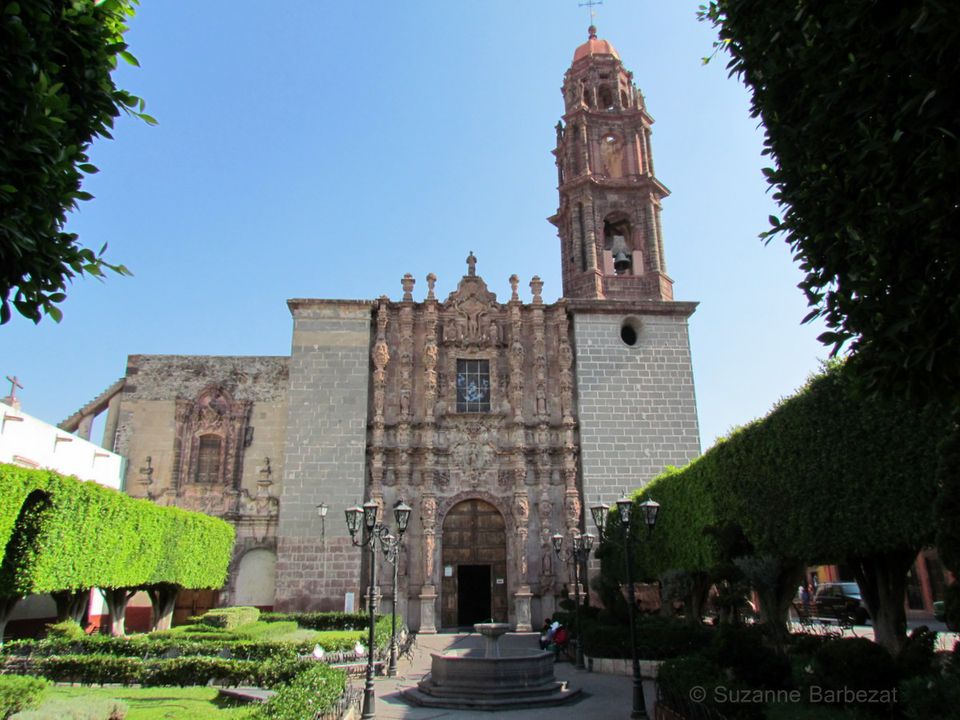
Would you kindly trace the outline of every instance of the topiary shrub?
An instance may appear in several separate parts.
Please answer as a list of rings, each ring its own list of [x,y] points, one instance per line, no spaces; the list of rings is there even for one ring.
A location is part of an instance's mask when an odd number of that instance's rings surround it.
[[[251,607],[236,606],[210,610],[201,616],[202,625],[191,626],[199,628],[205,625],[220,629],[231,630],[239,627],[257,622],[260,616],[259,608]]]
[[[140,682],[142,677],[142,662],[139,658],[119,657],[104,655],[66,655],[45,657],[37,660],[34,667],[37,674],[57,682],[78,682],[88,684],[117,684],[128,685]]]
[[[316,717],[334,707],[345,689],[347,680],[346,672],[316,662],[313,666],[301,673],[288,684],[277,689],[277,694],[255,711],[253,717],[259,720],[307,720]]]
[[[14,675],[0,675],[0,720],[5,720],[15,713],[37,707],[40,703],[49,683],[43,679]]]
[[[723,668],[731,671],[735,679],[752,688],[783,689],[790,686],[792,668],[789,659],[769,646],[762,626],[734,626],[726,625],[719,628],[714,639],[713,645],[719,665]]]
[[[817,696],[825,698],[829,702],[832,697],[837,701],[829,704],[854,706],[855,702],[845,702],[855,692],[876,693],[875,698],[890,697],[896,688],[898,679],[898,669],[895,661],[884,647],[866,638],[839,638],[827,641],[814,657],[813,670],[810,686],[817,689]],[[865,705],[865,709],[883,711],[885,704],[876,700]]]
[[[658,675],[659,703],[673,711],[679,716],[694,718],[718,717],[741,720],[758,720],[764,717],[762,703],[752,702],[738,703],[738,692],[745,690],[743,686],[727,677],[722,668],[705,654],[700,654],[666,660],[659,668]]]
[[[73,619],[68,619],[57,623],[47,624],[46,629],[46,638],[65,640],[81,640],[87,637],[86,633],[81,625]]]
[[[636,637],[638,657],[645,659],[660,660],[693,654],[710,646],[714,630],[700,625],[691,625],[683,620],[654,615],[642,615],[636,619]],[[592,657],[631,658],[629,626],[588,623],[584,622],[585,652]]]

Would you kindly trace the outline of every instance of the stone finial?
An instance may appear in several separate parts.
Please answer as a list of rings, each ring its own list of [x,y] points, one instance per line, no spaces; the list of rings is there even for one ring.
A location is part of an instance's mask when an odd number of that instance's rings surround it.
[[[403,291],[403,301],[413,301],[412,293],[415,283],[415,278],[410,273],[406,273],[401,280],[401,283]]]
[[[518,288],[519,283],[519,279],[516,274],[512,274],[509,278],[509,282],[511,287],[511,293],[512,291],[511,300],[514,301],[519,301]]]
[[[542,299],[541,295],[543,286],[543,282],[538,276],[534,276],[530,282],[530,286],[533,296],[532,304],[542,304]]]
[[[466,260],[468,267],[468,276],[476,276],[476,264],[477,260],[476,258],[471,250],[467,259]]]
[[[435,294],[434,289],[437,278],[435,274],[431,272],[426,276],[426,280],[428,287],[427,300],[435,300]]]

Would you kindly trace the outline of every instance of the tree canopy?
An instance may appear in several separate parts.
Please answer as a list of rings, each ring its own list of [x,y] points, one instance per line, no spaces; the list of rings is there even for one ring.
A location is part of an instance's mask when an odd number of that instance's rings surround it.
[[[819,338],[836,352],[846,345],[861,357],[861,369],[876,387],[922,399],[960,398],[960,202],[960,118],[956,77],[960,71],[960,33],[955,4],[934,0],[843,0],[768,2],[761,0],[714,0],[701,7],[701,17],[717,26],[721,45],[731,57],[728,67],[752,90],[752,114],[761,119],[766,132],[765,152],[776,164],[764,170],[783,215],[773,218],[765,238],[784,237],[806,274],[801,286],[812,309],[807,318],[822,317],[829,330]]]
[[[77,234],[64,231],[67,212],[92,196],[81,189],[84,174],[97,172],[86,154],[93,139],[110,136],[114,120],[124,110],[154,124],[154,119],[143,112],[144,101],[115,86],[112,75],[119,58],[137,65],[122,39],[138,0],[0,0],[0,228],[0,324],[10,320],[13,309],[37,323],[45,314],[59,321],[67,282],[78,275],[104,276],[106,270],[129,275],[125,266],[108,262],[104,256],[106,244],[97,252],[80,244]]]

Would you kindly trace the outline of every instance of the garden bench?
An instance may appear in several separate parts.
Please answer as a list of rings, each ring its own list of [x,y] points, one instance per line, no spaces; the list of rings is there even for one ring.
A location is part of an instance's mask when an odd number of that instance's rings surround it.
[[[801,603],[794,603],[793,606],[802,630],[815,633],[820,632],[831,634],[840,634],[847,629],[853,630],[854,626],[853,618],[849,614],[839,608],[811,603],[805,606]]]

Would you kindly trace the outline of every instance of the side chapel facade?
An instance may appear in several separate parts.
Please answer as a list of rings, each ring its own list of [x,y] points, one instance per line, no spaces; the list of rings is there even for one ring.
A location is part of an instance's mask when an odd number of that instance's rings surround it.
[[[105,445],[128,458],[125,486],[130,494],[223,517],[236,524],[238,539],[229,581],[217,598],[184,597],[184,616],[211,602],[294,609],[343,610],[346,601],[363,598],[370,556],[351,545],[342,510],[372,497],[392,524],[392,508],[401,498],[414,508],[401,559],[397,598],[391,598],[390,572],[379,572],[380,590],[416,631],[430,632],[492,617],[526,630],[552,612],[571,571],[554,560],[549,537],[586,530],[585,507],[645,483],[668,465],[683,465],[700,452],[687,322],[697,304],[674,301],[665,259],[659,212],[667,190],[655,177],[650,138],[653,119],[615,49],[591,27],[588,40],[577,48],[563,83],[565,113],[556,128],[560,208],[550,219],[559,235],[564,296],[554,304],[543,303],[540,278],[529,280],[530,302],[522,301],[518,276],[510,277],[511,296],[502,303],[487,287],[470,252],[466,274],[446,299],[434,295],[435,275],[425,276],[426,293],[416,299],[414,276],[404,275],[400,300],[288,300],[294,323],[291,355],[280,357],[130,355],[125,376],[60,426],[83,434],[95,415],[106,410]]]

